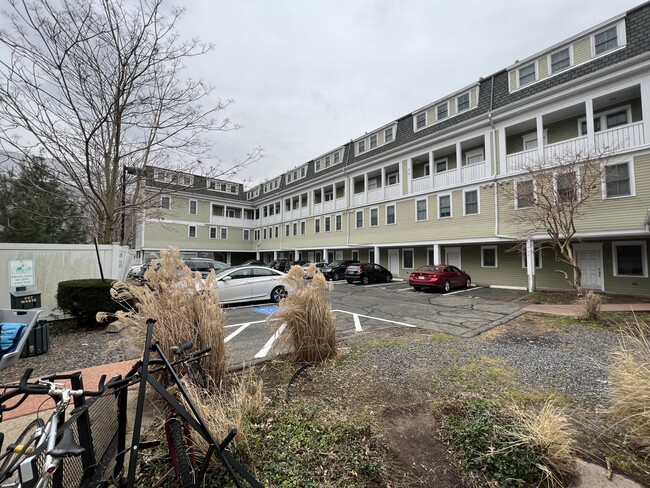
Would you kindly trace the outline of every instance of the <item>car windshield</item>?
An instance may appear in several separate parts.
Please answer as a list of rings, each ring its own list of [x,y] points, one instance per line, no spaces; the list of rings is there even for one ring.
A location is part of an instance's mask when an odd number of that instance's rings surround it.
[[[358,265],[351,265],[347,267],[348,272],[349,271],[356,271],[362,266]]]
[[[330,267],[337,267],[342,265],[343,263],[343,261],[334,261],[327,266]]]
[[[229,274],[231,270],[229,269],[225,269],[227,270],[223,270],[216,273],[216,279],[219,279]]]
[[[428,266],[423,266],[417,269],[417,271],[423,271],[434,272],[439,271],[442,269],[438,266],[430,265],[426,265]]]

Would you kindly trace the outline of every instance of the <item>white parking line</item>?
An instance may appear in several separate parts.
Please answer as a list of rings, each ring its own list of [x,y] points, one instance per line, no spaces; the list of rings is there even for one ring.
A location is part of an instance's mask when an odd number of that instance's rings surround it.
[[[266,320],[259,320],[257,321],[253,321],[242,323],[232,324],[224,326],[224,328],[229,328],[238,327],[245,324],[250,325],[252,324],[266,322]]]
[[[358,314],[353,314],[352,313],[355,326],[355,331],[358,332],[362,332],[363,330],[360,323],[359,316]]]
[[[254,322],[246,322],[248,323],[241,324],[239,328],[238,328],[224,339],[224,343],[228,342]]]
[[[374,320],[386,322],[404,326],[416,328],[418,326],[414,325],[405,323],[386,319],[359,314],[342,310],[332,310],[332,312],[339,312],[348,314],[353,315],[353,319],[355,318],[362,317]],[[355,330],[356,328],[356,320],[355,322]]]
[[[274,334],[267,342],[263,348],[253,357],[258,358],[263,358],[267,355],[273,344],[279,337],[286,327],[287,323],[283,323]]]
[[[468,288],[460,290],[453,292],[449,292],[445,294],[446,296],[456,294],[465,292],[482,288],[483,287],[474,287],[472,288]]]

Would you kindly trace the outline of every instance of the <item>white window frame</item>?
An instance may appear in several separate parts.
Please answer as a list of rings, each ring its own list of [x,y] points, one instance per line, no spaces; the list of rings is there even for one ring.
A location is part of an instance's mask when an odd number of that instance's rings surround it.
[[[374,134],[370,136],[369,141],[369,149],[373,149],[377,147],[378,147],[378,135],[376,134]],[[373,143],[374,141],[374,145]]]
[[[572,68],[574,65],[574,59],[573,44],[570,44],[554,51],[548,54],[547,59],[547,63],[549,75],[550,76],[560,73]],[[568,66],[557,71],[553,71],[552,64],[552,56],[560,53],[568,49],[569,57],[569,66]]]
[[[397,217],[396,208],[396,204],[386,204],[385,207],[385,225],[396,225]],[[390,223],[388,222],[388,218],[389,214],[388,210],[389,206],[393,208],[393,214],[394,222]]]
[[[602,180],[602,196],[603,200],[613,200],[634,197],[636,196],[635,186],[634,167],[634,163],[633,159],[626,161],[620,161],[616,162],[610,161],[610,163],[603,166],[603,170],[604,174]],[[615,166],[627,164],[628,166],[628,173],[630,185],[630,195],[611,196],[611,197],[607,195],[607,191],[606,168],[609,166]]]
[[[219,235],[220,239],[225,240],[229,239],[228,238],[228,228],[226,227],[221,227],[220,229],[220,233]],[[225,234],[225,238],[224,236]]]
[[[539,80],[539,74],[538,63],[536,59],[535,61],[527,63],[516,70],[516,79],[518,88],[531,85]],[[529,67],[532,65],[534,69],[534,79],[531,81],[524,84],[521,83],[521,70]]]
[[[478,149],[475,149],[470,151],[466,151],[465,154],[465,166],[484,163],[485,161],[485,155],[483,147]],[[470,158],[473,158],[480,155],[482,160],[474,163],[469,163]]]
[[[355,222],[355,229],[360,229],[364,228],[364,217],[365,212],[362,210],[358,210],[354,212]],[[359,222],[358,215],[361,214],[361,224],[359,227]]]
[[[596,133],[606,131],[610,129],[607,125],[607,119],[608,115],[625,110],[627,113],[627,117],[628,123],[625,125],[629,125],[633,124],[632,115],[632,111],[631,106],[632,105],[628,104],[617,107],[610,109],[606,111],[595,113],[593,116],[594,120],[599,119],[600,129],[597,131],[593,131]],[[583,135],[582,130],[582,124],[586,121],[586,117],[583,117],[577,120],[578,126],[578,131],[579,137],[587,135],[586,132]],[[618,127],[624,127],[622,126],[615,126]]]
[[[254,240],[256,241],[260,241],[260,229],[255,229],[254,232]]]
[[[335,232],[338,232],[342,231],[342,214],[337,214],[336,213],[334,222],[335,222],[334,228]]]
[[[277,224],[274,229],[274,238],[278,239],[279,237],[279,227]]]
[[[460,94],[455,97],[456,107],[456,112],[457,114],[463,112],[472,108],[471,103],[471,95],[470,91]],[[459,100],[460,98],[465,96],[466,94],[468,98],[468,104],[467,108],[461,109],[459,107]]]
[[[188,202],[188,214],[191,215],[197,215],[198,213],[198,201],[194,199],[189,199]],[[194,204],[194,212],[192,212],[192,204]]]
[[[436,120],[439,121],[445,120],[449,118],[450,114],[449,113],[449,103],[450,102],[446,101],[444,102],[436,105],[435,110],[436,116]],[[445,117],[440,118],[439,115],[439,108],[443,106],[445,106],[446,112],[446,113]]]
[[[558,200],[556,203],[560,204],[559,197],[560,197],[558,183],[558,178],[563,175],[574,174],[574,187],[573,189],[575,193],[574,201],[578,201],[581,197],[580,188],[580,181],[581,175],[578,167],[576,169],[565,171],[564,172],[556,171],[553,174],[553,183],[555,195]]]
[[[197,238],[197,233],[198,233],[196,225],[188,225],[188,238],[193,239]],[[194,235],[192,237],[192,230],[194,231]]]
[[[386,175],[386,182],[387,182],[386,186],[391,186],[396,185],[400,183],[399,178],[399,171],[394,172]],[[392,183],[390,181],[392,177],[395,177],[395,181],[396,182]]]
[[[542,269],[543,267],[542,259],[543,255],[542,250],[542,243],[533,243],[534,254],[537,258],[538,263],[535,264],[535,269]],[[527,259],[526,244],[522,244],[521,249],[521,253],[522,269],[527,269]]]
[[[218,235],[218,227],[216,226],[210,226],[209,229],[209,239],[217,239]]]
[[[351,253],[351,259],[359,261],[359,251],[357,250],[352,250]]]
[[[333,164],[338,164],[340,161],[340,151],[336,151],[338,152],[333,153]]]
[[[389,127],[384,130],[384,143],[388,143],[393,141],[394,140],[393,127]],[[388,138],[388,136],[390,133],[390,138]]]
[[[481,211],[480,200],[480,187],[472,188],[463,190],[463,215],[466,216],[480,215]],[[476,192],[477,200],[477,213],[466,213],[467,207],[466,194],[470,192]]]
[[[342,250],[338,250],[333,254],[335,254],[334,259],[335,260],[343,260],[343,252]]]
[[[429,220],[428,217],[428,198],[420,198],[422,199],[418,199],[414,200],[414,207],[415,213],[414,218],[416,223],[419,222],[425,222]],[[418,203],[423,201],[424,203],[425,201],[425,209],[424,207],[425,214],[425,218],[423,219],[419,219],[418,216]]]
[[[245,241],[249,241],[250,239],[250,229],[243,229],[243,240]]]
[[[317,234],[321,232],[321,221],[320,217],[318,217],[314,219],[314,233]]]
[[[487,245],[485,246],[481,246],[481,267],[484,268],[498,268],[498,254],[497,249],[498,249],[496,245]],[[485,265],[484,256],[484,250],[486,249],[493,249],[494,251],[494,259],[495,263],[494,266],[491,266]]]
[[[327,155],[329,156],[326,156],[324,162],[325,168],[327,168],[331,166],[331,156]]]
[[[626,35],[625,22],[623,18],[614,24],[611,24],[595,32],[590,36],[591,52],[592,58],[594,58],[606,55],[626,46]],[[613,48],[606,50],[601,53],[596,54],[596,36],[607,31],[614,27],[616,28],[617,42],[617,46]]]
[[[166,210],[171,210],[172,208],[172,200],[171,196],[165,195],[161,195],[160,208]],[[164,206],[164,202],[166,198],[168,202],[168,203],[166,207]]]
[[[317,172],[321,171],[321,163],[320,159],[314,162],[315,172]]]
[[[536,198],[536,184],[534,179],[522,179],[514,182],[515,188],[515,192],[514,205],[516,210],[524,210],[532,208],[535,206]],[[518,190],[520,183],[532,182],[532,188],[533,186],[532,205],[525,207],[519,207],[519,194]]]
[[[379,207],[371,207],[369,210],[369,227],[375,227],[379,226]],[[373,224],[373,218],[372,216],[373,212],[376,212],[376,222],[377,223]]]
[[[293,236],[297,236],[298,234],[298,224],[297,222],[293,222],[292,225],[292,234]]]
[[[617,277],[636,278],[648,278],[648,267],[647,250],[646,241],[639,240],[637,241],[612,241],[612,254],[613,276]],[[641,246],[641,253],[642,261],[643,275],[623,275],[619,273],[618,268],[617,254],[616,249],[619,246]]]
[[[302,220],[304,221],[300,221],[300,235],[306,235],[306,221]]]
[[[323,225],[323,232],[330,232],[332,231],[331,220],[331,216],[325,216],[323,220],[324,220]]]
[[[365,144],[365,139],[357,142],[357,150],[358,154],[360,154],[366,151]]]
[[[290,237],[290,224],[285,224],[285,237]]]
[[[414,248],[406,248],[402,249],[402,268],[405,269],[414,269],[415,265],[415,261]],[[405,258],[405,254],[408,252],[412,253],[411,254],[411,266],[406,266]]]
[[[449,219],[453,217],[453,202],[452,195],[453,194],[449,193],[438,194],[438,211],[437,213],[438,219]],[[449,201],[450,215],[448,216],[441,216],[441,209],[440,200],[445,197],[449,197]]]
[[[445,172],[449,170],[449,165],[448,158],[439,158],[441,159],[434,160],[434,164],[435,172],[436,174]],[[438,171],[438,164],[444,162],[445,166],[445,169],[441,171]]]
[[[415,115],[413,120],[414,122],[414,131],[418,131],[423,129],[427,127],[428,125],[428,118],[426,110],[425,112],[422,112]],[[420,128],[419,125],[419,121],[423,116],[423,124]]]

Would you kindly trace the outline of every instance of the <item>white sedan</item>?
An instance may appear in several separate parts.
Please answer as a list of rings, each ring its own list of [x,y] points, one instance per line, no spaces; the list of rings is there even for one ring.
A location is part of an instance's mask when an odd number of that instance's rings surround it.
[[[269,299],[274,302],[278,302],[287,295],[282,279],[286,273],[266,267],[260,266],[246,266],[244,267],[236,267],[227,269],[216,274],[215,280],[220,303],[230,303]]]

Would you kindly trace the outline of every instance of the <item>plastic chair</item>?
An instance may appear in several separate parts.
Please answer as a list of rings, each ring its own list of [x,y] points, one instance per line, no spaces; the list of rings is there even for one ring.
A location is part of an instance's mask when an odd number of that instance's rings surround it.
[[[0,323],[23,323],[27,325],[23,330],[20,338],[14,346],[3,354],[0,358],[0,370],[14,364],[18,361],[22,350],[25,345],[41,311],[37,309],[23,310],[2,309],[0,312]]]

